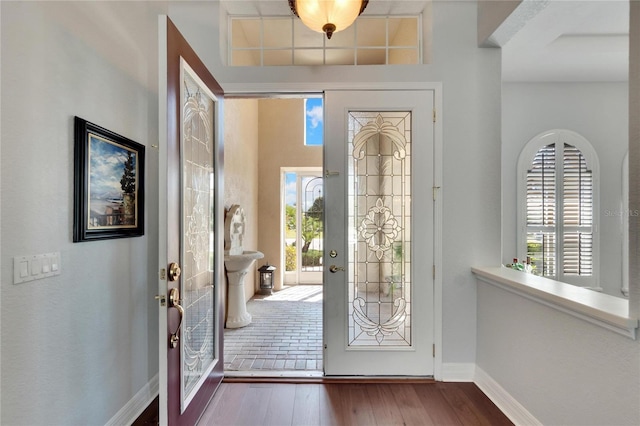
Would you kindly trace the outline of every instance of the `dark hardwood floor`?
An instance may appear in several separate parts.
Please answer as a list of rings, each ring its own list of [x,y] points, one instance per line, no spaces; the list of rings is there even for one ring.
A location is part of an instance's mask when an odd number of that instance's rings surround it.
[[[132,424],[132,426],[158,425],[159,421],[159,397],[157,396],[151,403],[138,417]]]
[[[199,425],[267,426],[358,425],[372,426],[377,425],[478,425],[497,426],[514,424],[472,383],[334,383],[223,383],[200,421]]]
[[[477,425],[498,426],[514,424],[472,383],[409,382],[405,383],[356,383],[329,381],[322,383],[280,383],[264,382],[256,383],[241,381],[232,383],[223,383],[200,421],[198,425],[259,426],[298,426],[331,425],[347,426],[358,425],[368,426],[409,425]],[[157,398],[133,424],[135,426],[158,424],[158,402]]]

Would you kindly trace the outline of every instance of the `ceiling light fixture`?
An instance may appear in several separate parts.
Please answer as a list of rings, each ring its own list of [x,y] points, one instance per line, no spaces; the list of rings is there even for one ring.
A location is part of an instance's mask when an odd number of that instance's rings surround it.
[[[290,8],[294,14],[300,18],[305,25],[316,32],[325,33],[330,40],[333,33],[341,31],[349,27],[364,10],[370,0],[288,0]]]

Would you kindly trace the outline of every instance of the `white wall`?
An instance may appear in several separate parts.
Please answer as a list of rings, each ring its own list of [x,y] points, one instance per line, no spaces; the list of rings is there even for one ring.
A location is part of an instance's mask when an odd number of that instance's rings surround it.
[[[443,82],[444,110],[440,112],[444,123],[444,181],[442,194],[444,198],[443,297],[443,362],[454,364],[472,364],[475,360],[476,285],[468,266],[495,264],[500,260],[500,51],[492,49],[478,49],[476,28],[477,4],[471,1],[439,2],[432,3],[432,54],[429,66],[376,66],[358,67],[344,66],[310,67],[227,67],[222,64],[219,47],[210,42],[217,39],[220,25],[226,22],[215,4],[172,4],[170,15],[225,89],[252,91],[267,87],[274,91],[291,90],[321,90],[325,88],[398,82]],[[201,16],[215,14],[213,26],[191,16],[195,13]]]
[[[475,310],[476,290],[469,266],[493,264],[500,259],[500,71],[501,67],[500,52],[496,49],[476,49],[476,6],[474,2],[434,2],[433,7],[434,24],[433,67],[423,78],[443,82],[444,116],[444,171],[443,194],[444,198],[443,259],[443,360],[445,364],[467,363],[475,361]]]
[[[640,342],[618,334],[520,296],[479,281],[478,286],[478,342],[477,365],[487,373],[543,425],[640,425]]]
[[[2,42],[1,193],[1,294],[2,341],[1,350],[1,424],[59,424],[74,425],[105,424],[158,372],[157,304],[152,297],[157,285],[157,152],[150,145],[157,142],[158,129],[157,94],[157,14],[163,3],[68,2],[63,3],[2,2],[1,38]],[[146,224],[145,237],[72,244],[73,202],[73,116],[86,119],[147,146]],[[12,285],[14,256],[60,251],[62,275],[18,285]]]
[[[613,213],[620,212],[622,203],[622,161],[628,150],[628,140],[629,116],[627,83],[504,83],[502,94],[502,189],[503,214],[502,227],[503,244],[502,263],[509,263],[517,253],[516,198],[516,165],[521,151],[528,141],[541,132],[557,128],[564,128],[575,131],[585,137],[593,145],[599,160],[600,170],[600,284],[606,293],[621,297],[622,269],[622,227],[621,216]]]

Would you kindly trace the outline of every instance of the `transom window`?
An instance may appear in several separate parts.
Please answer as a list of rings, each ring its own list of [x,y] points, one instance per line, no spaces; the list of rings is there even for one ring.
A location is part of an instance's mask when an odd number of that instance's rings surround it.
[[[304,144],[308,146],[318,146],[323,144],[323,98],[307,98],[305,101],[305,123]]]
[[[521,154],[518,166],[519,184],[519,257],[531,259],[534,274],[588,287],[598,287],[597,203],[598,161],[593,149],[586,139],[574,132],[566,130],[553,130],[537,136],[529,142]]]
[[[233,66],[275,66],[298,65],[353,65],[418,64],[422,63],[421,47],[421,15],[408,16],[359,17],[354,24],[342,31],[335,33],[329,41],[324,34],[310,30],[296,17],[230,17],[229,28],[229,54],[228,63]]]

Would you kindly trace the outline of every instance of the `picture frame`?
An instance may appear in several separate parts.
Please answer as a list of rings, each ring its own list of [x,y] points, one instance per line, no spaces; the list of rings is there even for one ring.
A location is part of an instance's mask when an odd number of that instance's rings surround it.
[[[74,150],[74,211],[73,242],[80,242],[119,238],[137,237],[144,235],[144,206],[145,146],[76,116],[74,120],[75,141]]]

